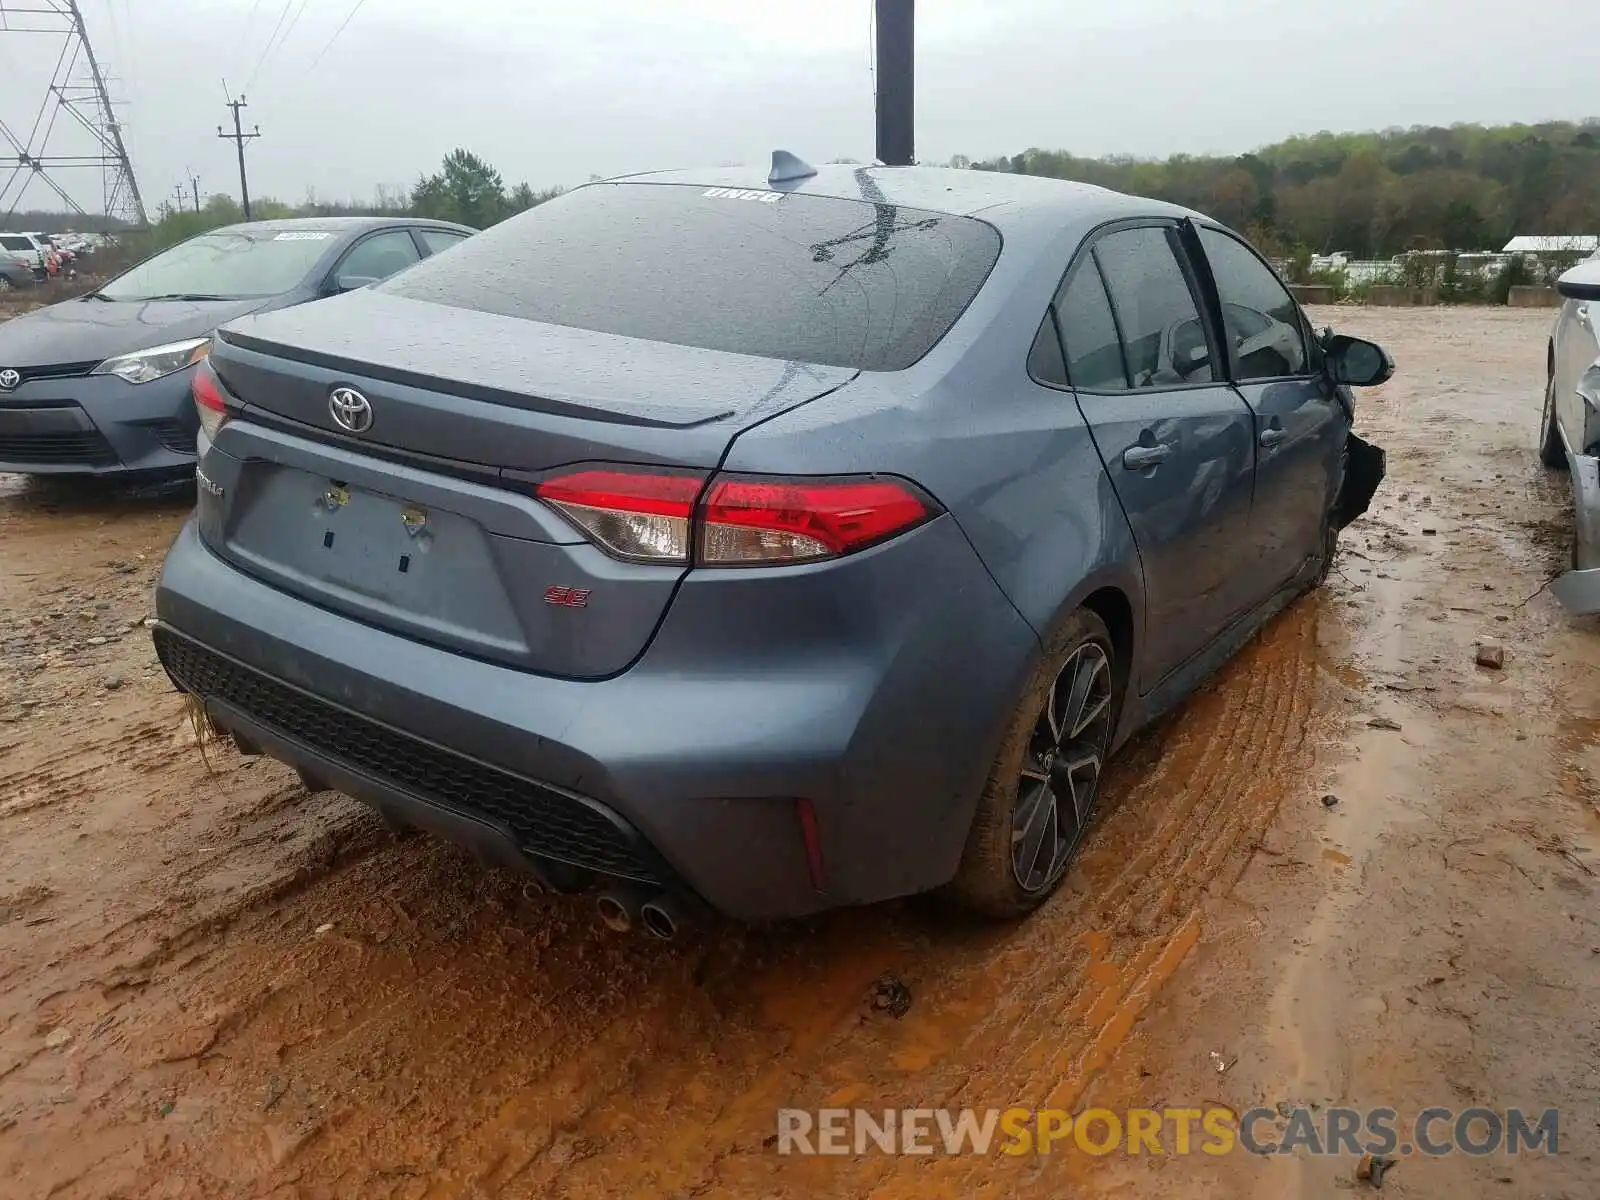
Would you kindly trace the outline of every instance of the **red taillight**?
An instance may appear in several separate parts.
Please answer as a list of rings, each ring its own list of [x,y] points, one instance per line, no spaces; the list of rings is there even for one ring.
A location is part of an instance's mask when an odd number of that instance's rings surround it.
[[[192,393],[202,428],[208,438],[214,439],[218,432],[228,419],[227,405],[219,382],[208,362],[202,361],[194,373],[192,383]]]
[[[557,510],[609,555],[631,561],[688,563],[692,548],[695,562],[709,566],[763,565],[817,561],[849,554],[913,528],[936,515],[938,508],[910,484],[891,479],[809,479],[786,477],[718,477],[695,508],[706,480],[700,474],[607,467],[578,469],[543,480],[534,493]]]
[[[703,475],[593,468],[583,469],[546,479],[537,485],[535,494],[562,514],[608,553],[630,561],[687,563],[691,542],[691,521],[694,502],[704,484]]]
[[[922,523],[933,514],[929,504],[907,485],[893,480],[815,480],[721,478],[712,485],[702,510],[696,560],[711,565],[806,561],[840,556],[859,550]]]

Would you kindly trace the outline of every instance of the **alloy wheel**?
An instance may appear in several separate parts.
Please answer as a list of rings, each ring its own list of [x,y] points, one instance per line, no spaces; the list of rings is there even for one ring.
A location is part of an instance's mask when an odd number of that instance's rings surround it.
[[[1112,732],[1112,674],[1107,653],[1097,641],[1087,641],[1072,651],[1055,679],[1031,739],[1021,771],[1012,827],[1012,870],[1019,888],[1031,895],[1051,888],[1064,872],[1089,820]]]

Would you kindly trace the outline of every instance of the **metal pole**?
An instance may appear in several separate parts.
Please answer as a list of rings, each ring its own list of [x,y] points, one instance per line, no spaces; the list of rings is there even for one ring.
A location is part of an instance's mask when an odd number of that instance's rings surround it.
[[[237,153],[240,179],[241,199],[244,221],[252,220],[245,162],[244,149],[246,141],[262,136],[258,126],[250,133],[243,132],[240,111],[247,106],[246,98],[242,95],[238,99],[228,101],[227,106],[232,112],[234,131],[230,135],[219,126],[218,137],[235,141]]]
[[[914,0],[874,0],[876,33],[876,152],[878,160],[886,165],[912,165],[914,161]]]
[[[131,192],[140,225],[147,226],[148,220],[142,198],[121,133],[120,124],[113,109],[102,73],[92,47],[77,0],[69,0],[70,17],[85,51],[106,125],[106,132],[112,141],[125,179]]]

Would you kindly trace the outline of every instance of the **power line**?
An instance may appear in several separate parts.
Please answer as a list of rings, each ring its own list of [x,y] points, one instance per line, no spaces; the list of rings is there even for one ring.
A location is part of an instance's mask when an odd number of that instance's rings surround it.
[[[251,8],[246,18],[244,26],[243,37],[247,37],[254,20],[261,6],[262,0],[254,0]]]
[[[286,20],[295,0],[286,0],[277,21],[245,85],[246,91],[252,86],[275,42]]]
[[[357,0],[351,11],[335,31],[323,48],[316,56],[311,63],[308,71],[314,69],[348,26],[364,5],[367,0]]]
[[[274,53],[280,53],[290,38],[301,17],[307,8],[309,0],[300,0],[299,6],[295,10],[277,41],[275,48],[269,48],[268,55],[264,62]],[[259,74],[261,68],[258,66],[257,70]]]

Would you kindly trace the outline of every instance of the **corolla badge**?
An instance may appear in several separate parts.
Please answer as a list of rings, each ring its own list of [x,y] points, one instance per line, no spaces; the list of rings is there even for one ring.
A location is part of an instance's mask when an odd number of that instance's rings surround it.
[[[329,409],[334,422],[343,429],[352,433],[362,433],[370,429],[373,423],[373,412],[369,400],[361,393],[350,387],[337,387],[330,392]]]
[[[0,371],[0,390],[9,391],[13,390],[21,383],[21,373],[15,369],[7,368]]]

